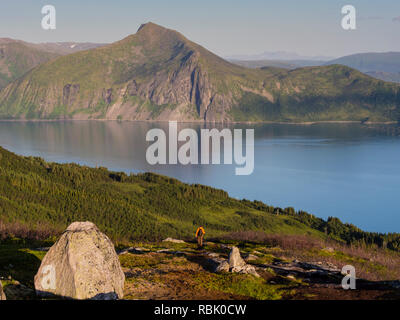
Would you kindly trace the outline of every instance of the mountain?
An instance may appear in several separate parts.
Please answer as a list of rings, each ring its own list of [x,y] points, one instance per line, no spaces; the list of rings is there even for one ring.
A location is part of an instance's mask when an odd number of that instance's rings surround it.
[[[87,43],[61,42],[63,43],[47,43],[35,44],[7,38],[0,38],[0,89],[4,87],[13,81],[19,78],[38,65],[48,61],[61,55],[65,55],[83,50],[87,50],[98,47],[103,46],[103,44]]]
[[[345,65],[358,70],[362,72],[368,72],[372,71],[379,72],[394,72],[392,73],[400,72],[400,52],[386,52],[384,53],[363,53],[346,56],[333,60],[326,62],[326,65],[339,64]]]
[[[45,51],[30,45],[31,44],[21,41],[4,38],[0,38],[0,89],[4,87],[11,82],[25,74],[28,71],[40,64],[58,56],[58,54]]]
[[[400,83],[400,72],[395,73],[387,72],[372,71],[368,72],[364,72],[368,75],[375,78],[385,81],[395,82]]]
[[[0,117],[10,119],[100,119],[145,120],[212,121],[280,121],[295,122],[318,121],[362,121],[366,120],[379,122],[398,121],[400,108],[400,86],[374,79],[346,66],[336,65],[303,68],[292,70],[270,67],[259,69],[249,69],[228,62],[189,40],[179,33],[152,23],[141,25],[137,33],[109,45],[56,58],[38,66],[0,91]]]
[[[41,49],[45,51],[55,53],[61,55],[65,55],[81,51],[88,50],[104,46],[107,44],[96,43],[92,43],[86,42],[88,43],[70,42],[58,42],[54,43],[43,43],[35,44],[36,47]]]
[[[294,69],[302,67],[315,66],[320,66],[326,63],[325,61],[319,60],[228,60],[231,62],[238,65],[249,68],[255,68],[272,67],[288,69]]]
[[[271,60],[296,60],[319,61],[325,61],[332,60],[332,57],[320,56],[304,56],[293,52],[281,51],[274,52],[265,52],[260,54],[252,55],[234,55],[226,57],[226,59],[231,60],[241,60],[250,61]]]
[[[347,56],[342,57],[325,63],[325,65],[338,64],[344,65],[358,70],[374,77],[380,79],[387,81],[400,82],[400,52],[384,52],[382,53],[365,53],[355,54]]]
[[[309,66],[316,66],[340,64],[356,69],[372,77],[385,81],[400,83],[400,52],[388,52],[386,53],[365,53],[346,56],[329,61],[321,60],[251,60],[242,60],[230,59],[230,61],[235,64],[250,68],[274,67],[292,69]]]

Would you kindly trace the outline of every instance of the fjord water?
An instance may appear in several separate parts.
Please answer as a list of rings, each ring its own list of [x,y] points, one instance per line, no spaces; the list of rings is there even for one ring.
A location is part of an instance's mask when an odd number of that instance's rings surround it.
[[[285,207],[291,206],[298,210],[302,209],[321,217],[338,216],[342,221],[352,223],[367,231],[386,232],[400,232],[400,212],[398,199],[400,194],[400,137],[387,134],[377,128],[354,124],[331,124],[299,125],[267,124],[253,125],[235,124],[227,128],[255,128],[255,166],[253,174],[249,176],[235,176],[235,165],[164,165],[152,166],[147,164],[145,154],[150,143],[145,141],[146,133],[152,128],[161,128],[168,132],[168,123],[97,121],[67,121],[65,122],[0,122],[0,146],[21,155],[39,156],[50,162],[73,162],[95,167],[102,166],[116,171],[135,172],[150,171],[174,177],[188,183],[199,183],[227,190],[231,196],[241,199],[260,200],[270,205]],[[181,123],[178,127],[199,130],[210,125]]]

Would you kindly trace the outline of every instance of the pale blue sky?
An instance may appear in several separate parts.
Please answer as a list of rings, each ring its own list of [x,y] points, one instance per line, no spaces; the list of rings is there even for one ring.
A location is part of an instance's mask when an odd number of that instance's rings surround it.
[[[339,56],[358,52],[379,51],[400,51],[400,19],[393,19],[400,16],[400,0],[382,0],[378,1],[356,0],[347,1],[331,0],[281,0],[277,1],[259,0],[204,0],[200,1],[182,0],[79,0],[1,0],[0,5],[0,37],[9,37],[32,42],[72,41],[113,42],[135,32],[141,23],[151,21],[179,31],[189,38],[221,56],[240,54],[255,54],[267,51],[290,51],[305,55],[316,55]],[[347,4],[353,4],[357,10],[357,31],[346,31],[341,28],[341,7]],[[55,5],[57,12],[57,29],[53,31],[45,31],[41,29],[41,7],[47,4]]]

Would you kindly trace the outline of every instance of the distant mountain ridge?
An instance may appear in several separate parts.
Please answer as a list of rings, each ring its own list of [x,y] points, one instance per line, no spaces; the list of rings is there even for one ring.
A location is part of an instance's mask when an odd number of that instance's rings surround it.
[[[362,72],[385,72],[396,73],[400,72],[400,52],[383,52],[381,53],[362,53],[345,56],[328,62],[327,61],[326,65],[335,64],[340,64],[348,66],[356,69]]]
[[[61,55],[65,55],[81,51],[88,50],[96,48],[107,45],[108,44],[98,43],[93,43],[87,42],[83,43],[77,42],[57,42],[53,43],[41,43],[35,44],[33,45],[43,50],[48,52],[52,52]]]
[[[400,120],[400,86],[374,79],[356,70],[340,65],[309,67],[292,70],[273,67],[251,69],[233,64],[219,57],[175,31],[150,23],[141,26],[137,33],[111,44],[58,57],[38,66],[0,91],[0,118],[7,119],[103,119],[128,120],[225,121],[272,121],[295,122],[332,121],[362,121],[391,122]]]
[[[382,53],[363,53],[344,56],[330,61],[318,60],[296,60],[292,59],[288,60],[276,60],[272,59],[268,60],[229,60],[233,63],[250,68],[277,67],[289,69],[294,69],[309,66],[318,66],[340,64],[356,69],[368,75],[380,80],[394,82],[400,82],[400,52],[384,52]]]
[[[104,45],[105,44],[83,43],[66,42],[58,43],[43,43],[39,44],[29,43],[24,41],[7,38],[0,38],[0,89],[4,87],[11,82],[19,78],[38,65],[48,61],[61,55],[65,55],[79,51],[91,49]]]
[[[365,72],[366,74],[371,76],[372,77],[385,81],[394,82],[400,83],[400,72],[395,73],[389,72],[370,71],[369,72]]]
[[[272,67],[288,69],[294,69],[303,67],[316,66],[320,66],[326,63],[325,61],[319,60],[236,60],[232,59],[234,60],[229,60],[230,62],[244,67],[251,68],[257,68]]]
[[[363,53],[346,56],[328,62],[326,65],[331,64],[340,64],[345,65],[358,70],[379,79],[386,81],[400,82],[400,52],[383,52],[381,53]]]
[[[321,56],[307,56],[298,54],[294,52],[281,51],[269,52],[267,51],[260,54],[246,55],[233,55],[225,57],[228,60],[242,60],[249,61],[272,60],[298,60],[319,61],[328,61],[333,59],[333,57]]]
[[[58,54],[41,50],[25,42],[6,38],[0,38],[0,89],[4,87],[8,84],[24,75],[27,72],[36,66],[58,56]]]

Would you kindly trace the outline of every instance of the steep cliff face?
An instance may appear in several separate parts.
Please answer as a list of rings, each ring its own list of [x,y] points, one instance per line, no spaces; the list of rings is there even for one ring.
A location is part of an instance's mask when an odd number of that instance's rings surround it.
[[[90,119],[152,120],[205,121],[295,121],[346,120],[397,121],[400,117],[400,87],[368,77],[350,68],[338,65],[290,70],[275,68],[249,69],[229,63],[200,46],[190,41],[179,33],[148,22],[139,28],[137,33],[113,44],[60,57],[38,66],[23,77],[15,81],[0,91],[0,118]]]

